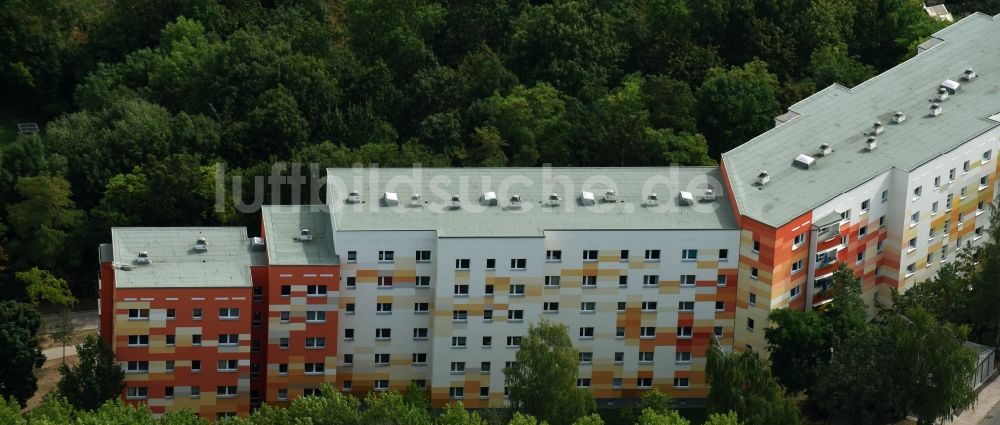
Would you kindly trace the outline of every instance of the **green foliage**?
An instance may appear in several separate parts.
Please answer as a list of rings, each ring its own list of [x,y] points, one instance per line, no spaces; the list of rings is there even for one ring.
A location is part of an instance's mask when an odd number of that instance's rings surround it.
[[[767,63],[756,60],[741,67],[734,67],[727,70],[714,67],[696,93],[698,99],[700,112],[699,127],[706,136],[716,155],[740,144],[773,126],[773,118],[781,113],[776,96],[779,85],[776,76],[768,71]]]
[[[782,424],[793,425],[799,423],[799,413],[792,400],[784,397],[776,380],[772,377],[766,364],[752,349],[739,353],[726,353],[715,343],[709,348],[707,357],[706,374],[711,388],[708,397],[708,408],[710,413],[734,412],[749,423],[773,424],[778,425]]]
[[[547,422],[538,420],[534,417],[530,415],[523,414],[519,412],[515,412],[513,416],[508,425],[547,425]]]
[[[402,425],[429,425],[433,423],[432,419],[427,409],[423,406],[417,406],[407,403],[403,395],[397,392],[377,392],[369,395],[365,400],[366,408],[362,416],[362,422],[367,424]]]
[[[642,413],[636,423],[638,425],[690,425],[689,421],[680,416],[676,410],[670,410],[663,412],[648,408],[642,410]]]
[[[77,303],[77,299],[72,293],[66,281],[55,276],[45,270],[41,270],[36,267],[26,271],[16,273],[16,278],[20,283],[24,285],[29,299],[34,306],[38,307],[43,301],[52,305],[60,306],[65,310],[67,310]]]
[[[528,333],[522,340],[513,364],[503,370],[510,392],[509,398],[512,408],[536,417],[553,425],[570,424],[579,418],[588,414],[595,409],[595,403],[589,391],[575,387],[578,374],[578,353],[569,336],[566,326],[542,320],[539,324],[530,326]]]
[[[435,423],[438,425],[487,425],[485,423],[478,413],[466,411],[460,401],[446,406],[440,416],[436,419]]]
[[[820,315],[814,310],[806,312],[789,309],[779,309],[771,312],[768,319],[776,325],[764,330],[770,353],[771,369],[775,378],[785,389],[788,393],[796,393],[807,390],[817,379],[819,374],[823,373],[823,366],[829,358],[830,335]]]
[[[11,242],[11,251],[18,252],[18,266],[34,265],[51,270],[57,268],[62,261],[62,253],[74,228],[79,224],[83,216],[82,212],[76,208],[71,196],[69,183],[61,177],[39,176],[35,177],[20,177],[15,188],[22,200],[8,207],[8,221],[17,238]]]
[[[0,423],[12,425],[23,425],[27,423],[22,417],[20,413],[21,407],[17,400],[13,397],[8,398],[4,397],[0,397]]]
[[[812,52],[808,66],[807,72],[818,87],[826,87],[836,82],[847,87],[852,87],[876,75],[875,67],[862,63],[854,57],[848,56],[846,45],[828,45],[817,49]]]
[[[22,405],[35,393],[37,386],[34,369],[41,367],[45,360],[37,344],[35,337],[41,325],[41,315],[29,304],[8,300],[0,301],[0,358],[5,359],[0,364],[0,398],[12,397]]]
[[[723,414],[717,413],[711,414],[707,420],[703,425],[741,425],[735,412],[731,411]]]
[[[76,346],[79,359],[79,363],[71,367],[65,364],[61,365],[59,369],[62,377],[58,385],[59,394],[77,409],[83,409],[92,410],[102,406],[106,400],[118,399],[124,387],[124,371],[115,361],[115,356],[110,346],[99,337],[94,335],[89,335],[81,344]]]

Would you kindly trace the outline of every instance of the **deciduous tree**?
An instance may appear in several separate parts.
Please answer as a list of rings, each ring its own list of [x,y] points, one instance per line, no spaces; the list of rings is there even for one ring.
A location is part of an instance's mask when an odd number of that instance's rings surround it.
[[[77,348],[79,362],[76,366],[61,365],[59,370],[63,377],[58,385],[59,394],[64,397],[76,408],[90,410],[101,408],[109,400],[118,399],[125,386],[124,381],[124,372],[119,364],[115,360],[114,352],[99,336],[89,335]]]

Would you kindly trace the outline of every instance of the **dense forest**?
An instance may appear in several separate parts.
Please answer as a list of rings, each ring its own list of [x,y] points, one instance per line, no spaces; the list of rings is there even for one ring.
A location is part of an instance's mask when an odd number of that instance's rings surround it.
[[[68,280],[78,295],[93,294],[97,244],[108,240],[111,225],[253,225],[257,217],[213,210],[215,163],[224,163],[230,175],[266,175],[274,162],[318,163],[324,166],[346,166],[357,162],[390,165],[474,166],[715,164],[719,154],[769,128],[783,108],[832,82],[853,86],[914,54],[914,46],[947,24],[928,17],[917,0],[309,0],[167,0],[154,2],[115,0],[8,0],[0,4],[0,126],[0,285],[8,298],[24,296],[14,273],[38,267]],[[975,0],[950,5],[958,16],[977,10],[998,13],[1000,0]],[[43,131],[37,136],[16,136],[15,123],[38,122]]]

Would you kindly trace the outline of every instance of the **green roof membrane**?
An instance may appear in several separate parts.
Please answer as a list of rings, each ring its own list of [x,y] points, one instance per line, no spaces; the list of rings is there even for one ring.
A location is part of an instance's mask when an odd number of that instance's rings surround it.
[[[998,125],[991,117],[1000,111],[1000,22],[997,18],[975,13],[935,34],[941,41],[911,59],[851,89],[835,84],[789,107],[791,119],[724,154],[723,160],[740,213],[770,226],[778,227],[892,168],[910,171]],[[961,83],[959,91],[940,103],[943,113],[934,117],[929,116],[930,106],[942,82],[949,79]],[[875,120],[883,123],[885,131],[876,136],[877,148],[869,152],[864,148]],[[818,159],[810,169],[804,169],[792,164],[801,153]],[[972,68],[979,76],[971,81],[964,81],[962,77],[966,68]],[[762,170],[769,174],[771,181],[762,187],[756,181]],[[820,145],[826,143],[834,150],[830,156],[819,156]],[[895,111],[904,112],[907,120],[896,125],[892,119]]]
[[[458,168],[328,169],[328,201],[332,210],[334,225],[338,231],[382,230],[419,230],[436,231],[440,237],[538,237],[548,230],[631,230],[736,229],[736,223],[731,211],[718,167],[586,168]],[[680,199],[680,191],[687,191],[696,199],[688,206]],[[715,201],[707,202],[702,199],[709,188],[714,189]],[[351,191],[358,191],[359,201],[350,204],[347,197]],[[560,198],[558,206],[549,205],[549,197],[553,192]],[[521,198],[521,208],[512,207],[511,198],[514,194]],[[657,205],[647,205],[648,196],[654,192],[658,198]],[[585,190],[594,196],[592,204],[581,198]],[[451,208],[452,195],[458,195],[460,208]],[[614,201],[605,201],[607,190],[615,190]],[[413,194],[421,195],[416,206],[411,203]],[[394,194],[396,201],[386,200],[386,191]],[[495,202],[485,199],[495,195]]]

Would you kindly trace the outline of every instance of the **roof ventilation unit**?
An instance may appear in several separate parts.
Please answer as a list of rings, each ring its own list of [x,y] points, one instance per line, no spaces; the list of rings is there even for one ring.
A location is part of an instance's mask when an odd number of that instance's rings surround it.
[[[596,202],[595,196],[593,192],[583,191],[582,190],[580,199],[582,204],[586,206],[589,205],[594,205]]]
[[[976,72],[971,68],[966,68],[963,75],[962,79],[966,81],[970,81],[976,78],[977,76]]]
[[[941,83],[942,84],[938,87],[947,89],[950,94],[956,94],[960,87],[960,83],[953,80],[948,79]]]
[[[511,196],[509,204],[509,208],[515,209],[519,209],[522,208],[522,201],[520,196],[515,194]]]
[[[645,200],[645,205],[650,206],[655,206],[659,204],[658,195],[655,193],[650,193],[647,197],[646,202]]]
[[[204,252],[208,250],[208,248],[207,241],[205,237],[199,237],[196,241],[194,246],[194,250],[200,252]]]
[[[938,88],[938,94],[937,99],[938,101],[942,101],[946,100],[949,96],[949,90],[943,87]]]
[[[548,197],[547,204],[550,206],[556,206],[560,205],[561,198],[555,193],[551,193]]]
[[[359,203],[360,201],[360,196],[359,192],[355,191],[350,191],[347,197],[347,203],[352,204]]]
[[[140,265],[147,265],[151,263],[151,260],[147,251],[140,251],[137,256],[136,263]]]
[[[820,147],[820,153],[821,155],[826,156],[831,155],[833,151],[831,147],[828,143],[822,143]]]
[[[680,191],[679,196],[679,200],[681,205],[685,205],[689,206],[694,204],[694,198],[691,192],[684,191]]]
[[[872,135],[878,135],[884,132],[884,126],[882,122],[880,121],[875,121],[873,124],[872,131]]]
[[[896,111],[893,116],[893,122],[897,124],[899,124],[905,121],[906,120],[906,116],[903,112],[899,111]]]
[[[410,201],[410,206],[413,207],[420,207],[422,206],[421,197],[419,193],[416,193],[411,196]]]
[[[399,202],[397,193],[393,192],[385,192],[383,197],[386,206],[398,206]]]
[[[877,145],[876,138],[873,136],[869,136],[867,140],[866,141],[865,149],[868,151],[872,151],[876,149]]]
[[[713,189],[711,188],[707,188],[701,198],[702,203],[703,202],[715,202],[716,200],[716,194],[715,194]]]
[[[460,209],[461,207],[461,203],[460,199],[458,195],[453,195],[451,198],[450,204],[450,208],[453,209]]]
[[[497,196],[495,192],[492,191],[488,192],[484,192],[482,196],[482,201],[484,205],[489,206],[493,206],[497,205]]]
[[[617,198],[616,192],[613,190],[607,190],[605,193],[604,198],[603,198],[605,202],[616,202]]]
[[[795,159],[795,163],[799,166],[806,169],[810,169],[815,163],[816,159],[808,155],[804,154],[799,154]]]
[[[302,228],[300,232],[300,235],[298,239],[301,241],[311,241],[313,240],[313,236],[311,233],[309,229]]]
[[[936,116],[941,114],[942,110],[941,105],[937,103],[933,103],[930,107],[930,113],[928,113],[932,116]]]
[[[757,180],[759,185],[763,186],[769,183],[770,179],[769,175],[767,171],[761,171],[758,176]]]

